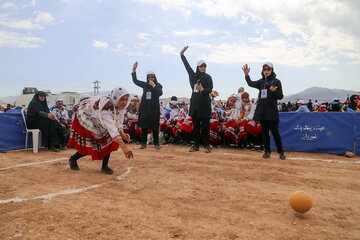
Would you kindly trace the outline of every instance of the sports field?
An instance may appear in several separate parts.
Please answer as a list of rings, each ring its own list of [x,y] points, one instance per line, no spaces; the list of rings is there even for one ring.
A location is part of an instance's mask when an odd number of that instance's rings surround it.
[[[144,150],[139,150],[139,145],[131,144],[135,156],[133,160],[125,159],[121,151],[111,154],[110,165],[116,173],[110,176],[100,172],[101,161],[91,161],[88,156],[79,160],[80,171],[69,171],[67,159],[75,151],[71,149],[55,153],[41,149],[38,154],[33,154],[31,149],[0,154],[0,239],[148,239],[289,239],[332,239],[337,240],[360,239],[360,157],[348,158],[329,154],[287,153],[288,160],[279,160],[275,152],[270,159],[263,159],[258,151],[246,151],[230,148],[217,148],[207,155],[202,147],[199,152],[189,153],[188,148],[172,145],[163,146],[159,152],[151,147]],[[289,194],[302,189],[311,195],[313,202],[312,210],[304,214],[295,213],[288,204]]]

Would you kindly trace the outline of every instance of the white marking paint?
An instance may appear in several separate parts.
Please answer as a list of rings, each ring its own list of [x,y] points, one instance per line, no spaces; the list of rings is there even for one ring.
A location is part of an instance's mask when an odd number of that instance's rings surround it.
[[[329,160],[321,159],[303,158],[297,158],[287,157],[285,161],[288,160],[299,160],[316,161],[327,162],[344,163],[360,163],[360,161],[351,161],[343,160],[345,161],[335,160]],[[242,157],[246,157],[259,158],[258,156],[246,155],[242,154],[224,153],[216,153],[214,154],[225,155],[230,155]],[[273,158],[275,157],[270,157]],[[284,161],[283,159],[282,161]]]
[[[12,203],[15,202],[20,202],[39,199],[49,200],[55,197],[62,195],[66,195],[84,192],[89,190],[92,189],[97,188],[102,186],[113,182],[116,180],[123,180],[131,171],[133,167],[128,167],[126,171],[126,172],[121,175],[117,176],[115,180],[110,180],[106,182],[98,184],[95,184],[84,188],[74,189],[65,190],[54,193],[49,194],[40,196],[37,196],[25,199],[16,197],[11,199],[1,200],[0,199],[0,204]]]
[[[39,162],[26,163],[18,164],[13,166],[9,166],[4,168],[0,168],[0,172],[1,171],[9,169],[21,167],[25,167],[35,165],[41,164],[54,162],[61,161],[69,158],[59,158],[57,159],[50,160]]]

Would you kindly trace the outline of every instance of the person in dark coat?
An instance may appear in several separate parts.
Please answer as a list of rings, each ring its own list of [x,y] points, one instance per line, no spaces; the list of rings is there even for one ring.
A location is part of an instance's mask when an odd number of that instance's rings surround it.
[[[359,100],[358,101],[359,97],[359,96],[355,94],[356,95],[352,95],[349,100],[349,104],[348,107],[356,112],[357,110],[357,103]]]
[[[242,67],[243,71],[245,75],[245,79],[248,85],[259,90],[258,98],[258,102],[253,119],[261,122],[263,139],[265,147],[265,151],[262,158],[269,158],[271,153],[270,146],[270,137],[269,132],[270,130],[274,138],[277,149],[280,159],[285,160],[286,158],[283,148],[281,138],[278,127],[279,123],[279,115],[277,105],[277,101],[283,98],[282,86],[280,80],[276,78],[276,75],[273,68],[273,63],[267,62],[263,64],[262,74],[261,72],[262,78],[257,81],[252,81],[249,75],[250,69],[247,64]]]
[[[147,80],[146,82],[138,80],[136,74],[136,70],[139,62],[135,62],[133,66],[132,79],[135,84],[143,89],[143,93],[140,104],[138,122],[142,132],[140,149],[144,149],[146,148],[148,129],[151,129],[153,133],[154,145],[155,149],[160,149],[159,140],[159,134],[160,112],[160,106],[159,97],[163,94],[162,90],[162,86],[157,80],[155,73],[152,71],[147,72]]]
[[[29,104],[27,111],[26,122],[28,129],[40,129],[49,149],[55,152],[59,152],[58,146],[61,149],[66,149],[66,145],[65,145],[63,136],[64,134],[63,129],[56,119],[55,115],[51,114],[48,107],[46,99],[46,92],[38,91],[34,96],[32,100]]]
[[[184,57],[184,53],[188,48],[188,46],[185,46],[180,53],[183,63],[188,73],[189,77],[190,84],[192,91],[190,102],[189,116],[191,116],[193,121],[194,129],[193,135],[195,143],[190,149],[189,152],[199,151],[200,139],[200,132],[203,137],[203,142],[205,149],[206,154],[211,152],[210,143],[210,130],[211,108],[211,99],[209,94],[212,92],[213,87],[213,83],[212,79],[210,75],[206,73],[206,68],[207,66],[204,60],[198,61],[196,69],[196,72],[191,68],[185,56]]]

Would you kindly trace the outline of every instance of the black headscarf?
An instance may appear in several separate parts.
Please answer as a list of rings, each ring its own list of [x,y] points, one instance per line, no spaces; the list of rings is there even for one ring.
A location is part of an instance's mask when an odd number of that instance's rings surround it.
[[[155,84],[155,85],[158,83],[155,72],[153,75],[154,75],[153,81]],[[146,78],[147,83],[149,83],[149,80],[148,75],[152,75],[153,74],[148,74],[147,73]]]
[[[354,110],[355,112],[357,109],[357,102],[356,104],[355,99],[359,96],[357,95],[352,95],[350,98],[350,102],[348,106],[350,108]]]
[[[265,76],[263,72],[264,71],[261,71],[262,79],[266,80],[266,82],[268,82],[274,80],[276,77],[276,75],[273,68],[270,69],[272,69],[271,74],[271,75],[265,78]]]
[[[205,72],[200,72],[199,70],[199,66],[197,66],[196,69],[196,79],[201,79],[205,74]]]
[[[40,111],[48,113],[50,112],[48,107],[46,97],[46,93],[42,91],[38,91],[34,96],[29,105],[28,108],[27,114],[30,115],[38,115],[38,114]],[[44,101],[40,101],[39,96],[45,96],[45,100]]]

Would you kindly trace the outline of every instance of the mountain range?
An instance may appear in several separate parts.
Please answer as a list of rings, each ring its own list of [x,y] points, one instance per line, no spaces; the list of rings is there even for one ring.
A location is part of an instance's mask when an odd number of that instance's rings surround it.
[[[355,91],[355,90],[333,89],[319,87],[315,86],[304,90],[298,93],[286,96],[280,101],[283,102],[296,102],[296,101],[301,99],[305,101],[306,103],[310,98],[314,103],[314,100],[319,100],[317,101],[321,103],[324,102],[331,102],[336,98],[340,100],[342,102],[352,95],[360,93],[359,90]]]
[[[285,96],[280,102],[295,102],[300,99],[304,100],[306,103],[310,98],[314,103],[314,100],[318,100],[319,103],[326,102],[331,102],[336,98],[341,101],[345,101],[349,97],[354,94],[360,94],[360,90],[354,90],[334,89],[324,88],[315,86],[304,90],[298,93]],[[17,96],[11,96],[7,97],[0,98],[1,102],[10,103],[14,103]],[[159,100],[165,104],[170,101],[170,97],[168,98],[162,98]],[[182,101],[189,102],[189,98],[179,97],[177,101]],[[102,91],[97,95],[109,95],[111,91]],[[87,95],[91,96],[95,94],[92,92],[88,92],[86,93],[80,93],[81,96]],[[224,100],[226,99],[221,99]]]
[[[296,101],[301,99],[307,102],[310,98],[314,103],[314,100],[318,100],[318,102],[331,102],[336,98],[340,100],[340,101],[344,101],[349,97],[354,94],[359,94],[360,92],[360,88],[359,91],[339,89],[332,89],[319,87],[315,86],[304,90],[298,93],[285,96],[284,97],[280,102],[296,102]],[[166,104],[170,101],[170,97],[168,98],[160,98],[160,101]],[[182,101],[189,102],[189,98],[184,97],[180,97],[179,96],[178,101]],[[110,94],[110,92],[101,92],[100,95],[106,95]],[[86,94],[92,96],[95,94],[91,92],[92,93],[84,93],[80,95],[82,95]],[[220,100],[217,97],[216,100]],[[223,99],[221,100],[225,100],[227,99]]]

